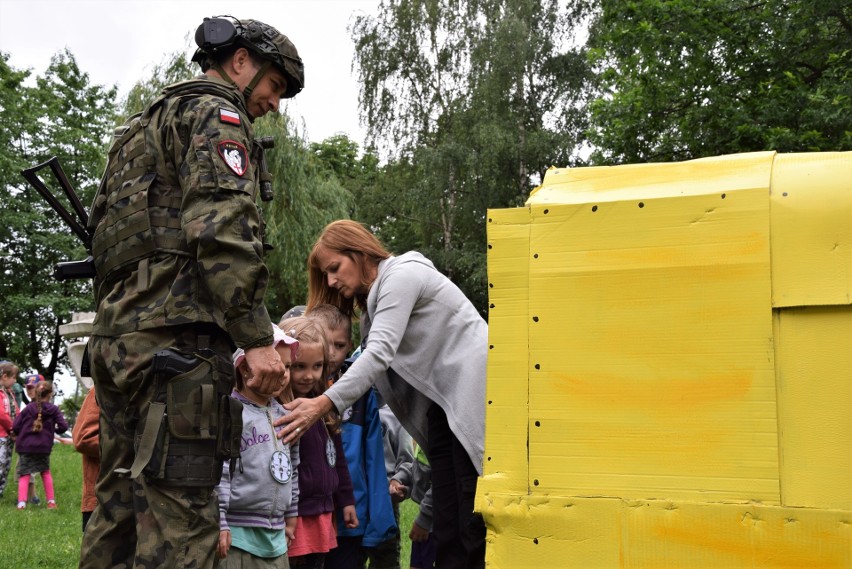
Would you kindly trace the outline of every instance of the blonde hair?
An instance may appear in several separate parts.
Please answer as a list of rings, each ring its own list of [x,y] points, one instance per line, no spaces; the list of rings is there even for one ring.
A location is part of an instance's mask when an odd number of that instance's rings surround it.
[[[6,360],[0,361],[0,375],[5,376],[14,376],[16,377],[19,371],[19,367],[10,361]]]
[[[323,359],[322,374],[306,397],[313,398],[323,394],[327,387],[327,378],[330,372],[328,343],[321,325],[318,321],[304,316],[286,318],[280,322],[279,326],[285,333],[299,341],[299,351],[293,363],[299,359],[303,346],[313,344],[321,344]],[[323,419],[331,433],[338,433],[340,429],[340,418],[333,408]],[[291,384],[292,382],[292,370],[291,372]]]
[[[339,307],[350,319],[354,316],[356,303],[363,310],[366,305],[366,295],[360,294],[350,298],[345,298],[335,289],[328,286],[328,282],[319,264],[318,255],[324,250],[349,257],[361,271],[361,284],[367,287],[371,284],[369,278],[371,266],[378,266],[379,262],[390,257],[392,255],[373,234],[360,223],[350,220],[338,220],[327,225],[319,236],[312,249],[308,259],[308,292],[307,311],[321,304],[329,304]]]
[[[291,383],[288,381],[287,385],[284,387],[279,395],[274,398],[279,403],[283,405],[288,403],[294,400],[294,396],[292,390]]]
[[[37,416],[32,426],[32,432],[41,432],[43,428],[43,418],[42,420],[43,403],[48,401],[53,394],[53,382],[45,380],[36,384],[35,389],[35,400],[37,407]]]

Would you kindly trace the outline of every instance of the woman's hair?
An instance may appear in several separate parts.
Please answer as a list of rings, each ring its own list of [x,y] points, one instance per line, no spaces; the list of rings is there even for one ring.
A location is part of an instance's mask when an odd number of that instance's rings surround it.
[[[43,403],[49,401],[51,396],[53,395],[53,382],[45,380],[38,383],[35,387],[35,402],[37,406],[37,416],[32,426],[32,432],[41,432],[43,428],[42,411]]]
[[[331,304],[338,307],[350,318],[354,317],[356,301],[359,308],[364,309],[366,305],[366,295],[358,295],[348,299],[340,295],[338,291],[328,286],[328,282],[319,264],[318,255],[325,250],[349,257],[361,271],[361,284],[369,287],[371,268],[377,266],[379,262],[392,255],[373,234],[360,223],[350,220],[337,220],[326,226],[313,246],[308,259],[308,292],[307,311],[320,304]]]
[[[323,394],[327,388],[327,379],[329,375],[328,343],[323,329],[320,323],[315,320],[302,316],[284,319],[279,325],[285,333],[299,341],[299,352],[293,362],[295,363],[301,356],[301,352],[304,346],[314,344],[321,344],[323,357],[323,366],[321,375],[308,395],[309,399]],[[337,433],[340,429],[340,419],[337,412],[333,409],[323,418],[331,433]],[[291,371],[291,384],[292,382],[292,369]]]

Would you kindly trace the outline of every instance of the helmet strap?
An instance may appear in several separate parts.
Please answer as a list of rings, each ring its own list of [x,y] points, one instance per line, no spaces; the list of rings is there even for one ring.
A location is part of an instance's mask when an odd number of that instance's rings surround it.
[[[253,90],[259,82],[270,66],[271,66],[272,62],[266,59],[250,82],[243,91],[244,98],[248,100]]]
[[[218,73],[222,79],[223,79],[228,83],[236,87],[237,85],[235,81],[231,78],[220,64],[216,63],[210,66],[210,68]]]

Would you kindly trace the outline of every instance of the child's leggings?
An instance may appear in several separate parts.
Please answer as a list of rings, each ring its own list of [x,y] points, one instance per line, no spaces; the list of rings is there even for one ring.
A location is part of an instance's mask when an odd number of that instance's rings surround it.
[[[48,501],[55,501],[54,487],[51,472],[47,470],[40,473],[41,474],[45,490],[45,496]],[[18,502],[26,502],[28,498],[28,488],[31,475],[27,474],[19,477],[18,486]]]

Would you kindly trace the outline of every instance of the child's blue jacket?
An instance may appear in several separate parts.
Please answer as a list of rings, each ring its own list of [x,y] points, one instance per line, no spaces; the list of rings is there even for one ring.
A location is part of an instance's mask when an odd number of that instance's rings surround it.
[[[362,546],[374,547],[396,535],[398,531],[388,488],[388,480],[384,460],[384,447],[381,424],[375,391],[371,389],[350,408],[344,411],[344,421],[342,425],[342,437],[344,452],[349,468],[354,491],[359,527],[352,529],[345,528],[342,521],[338,521],[338,536],[362,536]],[[338,520],[342,520],[342,516],[338,515]]]

